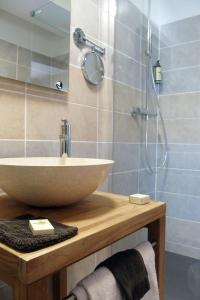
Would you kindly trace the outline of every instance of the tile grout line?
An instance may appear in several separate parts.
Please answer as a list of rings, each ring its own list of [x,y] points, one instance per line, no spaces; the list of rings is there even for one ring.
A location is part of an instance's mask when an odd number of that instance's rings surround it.
[[[200,94],[200,90],[196,90],[198,91],[187,91],[183,92],[185,91],[181,92],[178,92],[166,94],[161,94],[160,97],[164,98],[162,97],[175,96],[185,95],[192,94]]]
[[[16,69],[16,81],[18,78],[18,72],[19,58],[19,48],[17,45],[17,56]]]
[[[27,157],[27,84],[25,84],[25,100],[24,115],[24,156]]]
[[[142,149],[141,144],[141,139],[139,144],[138,142],[138,168],[137,181],[138,179],[137,185],[138,193],[140,193],[140,185],[141,169],[142,157],[141,153]],[[143,92],[141,89],[140,100],[141,103],[139,104],[142,105],[143,96]],[[140,69],[140,78],[142,82],[142,80],[143,74],[141,68]],[[140,36],[140,49],[142,49],[142,36]],[[139,124],[142,125],[142,123]]]
[[[161,52],[164,48],[165,49],[172,48],[181,46],[190,44],[195,43],[199,43],[200,41],[200,40],[196,39],[198,40],[194,40],[183,42],[170,45],[164,47],[160,47]]]
[[[158,189],[158,191],[157,192],[161,194],[169,194],[175,196],[187,197],[191,198],[189,197],[198,198],[199,200],[200,196],[195,195],[191,194],[179,193],[175,193],[166,191],[162,191]]]
[[[116,79],[111,78],[113,77],[109,77],[105,75],[104,78],[105,79],[115,82],[124,86],[140,92],[144,92],[143,90],[139,88],[134,86],[118,80]],[[79,65],[75,65],[72,63],[70,63],[70,67],[71,66],[80,70],[81,70],[81,67],[77,66]]]
[[[99,88],[100,90],[99,86],[97,86],[96,93],[97,108],[96,115],[97,121],[96,119],[97,124],[96,141],[97,139],[96,148],[96,156],[98,159],[99,155],[99,143],[98,145],[99,139]],[[99,41],[100,33],[100,9],[99,5],[100,7],[99,0],[97,4],[98,20],[98,29],[97,33],[98,37],[98,41]],[[96,263],[96,253],[95,255],[95,265]]]
[[[164,70],[161,72],[164,73],[175,72],[184,70],[193,69],[199,69],[200,67],[199,63],[198,65],[193,65],[182,67],[173,68]]]
[[[158,107],[157,108],[157,119],[156,117],[157,121],[156,136],[156,165],[155,182],[155,200],[157,200],[157,194],[158,178],[158,171],[157,173],[158,169],[158,136],[159,128]],[[160,25],[158,29],[159,31],[158,30],[159,37],[158,48],[159,52],[158,53],[158,57],[160,60],[160,48],[161,32],[161,28]],[[158,100],[160,103],[160,86],[158,89]],[[161,112],[160,112],[161,114],[163,113]],[[165,150],[168,151],[168,149]],[[164,125],[165,127],[165,124]]]
[[[96,139],[96,158],[99,158],[99,142],[98,144],[99,140],[99,86],[97,86],[96,93],[97,108],[96,115],[97,128],[96,131],[97,129],[96,136],[97,134]],[[98,38],[99,40],[100,32],[100,10],[99,5],[100,7],[99,0],[97,4],[98,21],[98,33],[97,31]],[[94,255],[94,263],[96,267],[97,264],[97,252],[95,252]]]

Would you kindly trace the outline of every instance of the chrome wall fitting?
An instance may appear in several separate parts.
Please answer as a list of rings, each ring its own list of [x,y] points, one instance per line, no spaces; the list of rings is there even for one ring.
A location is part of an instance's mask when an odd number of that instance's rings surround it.
[[[73,36],[74,42],[77,47],[81,48],[85,47],[89,45],[94,51],[100,53],[98,54],[104,55],[105,53],[105,48],[103,48],[97,45],[97,44],[86,38],[86,36],[84,32],[81,28],[76,28],[73,34]]]
[[[56,83],[56,87],[58,90],[62,90],[63,89],[63,85],[62,81],[57,81]]]
[[[61,134],[59,135],[60,143],[60,156],[62,157],[64,154],[68,156],[66,157],[70,157],[71,155],[71,126],[68,121],[69,120],[63,119],[62,121],[61,130]]]
[[[157,117],[157,113],[151,112],[147,110],[145,109],[147,108],[133,107],[132,111],[131,112],[131,116],[134,118],[138,116],[145,117],[149,117],[149,118],[153,117]]]

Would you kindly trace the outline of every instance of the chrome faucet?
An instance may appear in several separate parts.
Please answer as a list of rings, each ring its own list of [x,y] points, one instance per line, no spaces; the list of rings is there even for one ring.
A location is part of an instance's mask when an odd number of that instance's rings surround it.
[[[61,133],[59,137],[60,139],[60,156],[67,155],[69,158],[71,155],[71,126],[66,119],[63,119],[62,122],[61,129]]]

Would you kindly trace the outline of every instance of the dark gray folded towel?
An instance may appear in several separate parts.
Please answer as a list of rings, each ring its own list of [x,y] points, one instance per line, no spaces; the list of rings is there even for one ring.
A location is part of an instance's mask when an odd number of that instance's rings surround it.
[[[96,267],[96,269],[102,267],[107,267],[113,274],[120,288],[123,299],[128,300],[138,300],[142,298],[149,290],[150,286],[148,278],[148,274],[142,257],[140,253],[135,249],[130,249],[125,251],[119,252],[105,260]]]
[[[51,245],[61,242],[70,238],[76,235],[79,228],[70,226],[55,222],[50,220],[51,223],[55,229],[55,234],[49,235],[44,235],[34,236],[29,228],[29,220],[36,219],[44,219],[44,217],[34,217],[31,215],[23,215],[25,216],[20,216],[15,219],[11,220],[0,220],[0,242],[5,244],[14,249],[18,251],[25,252],[29,252],[44,248]]]

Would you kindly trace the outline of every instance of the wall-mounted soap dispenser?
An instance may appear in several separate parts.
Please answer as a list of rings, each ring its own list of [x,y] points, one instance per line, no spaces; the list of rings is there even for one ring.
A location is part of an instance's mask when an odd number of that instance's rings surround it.
[[[162,68],[160,64],[160,62],[158,59],[156,63],[153,67],[154,80],[156,84],[160,84],[162,81]]]

